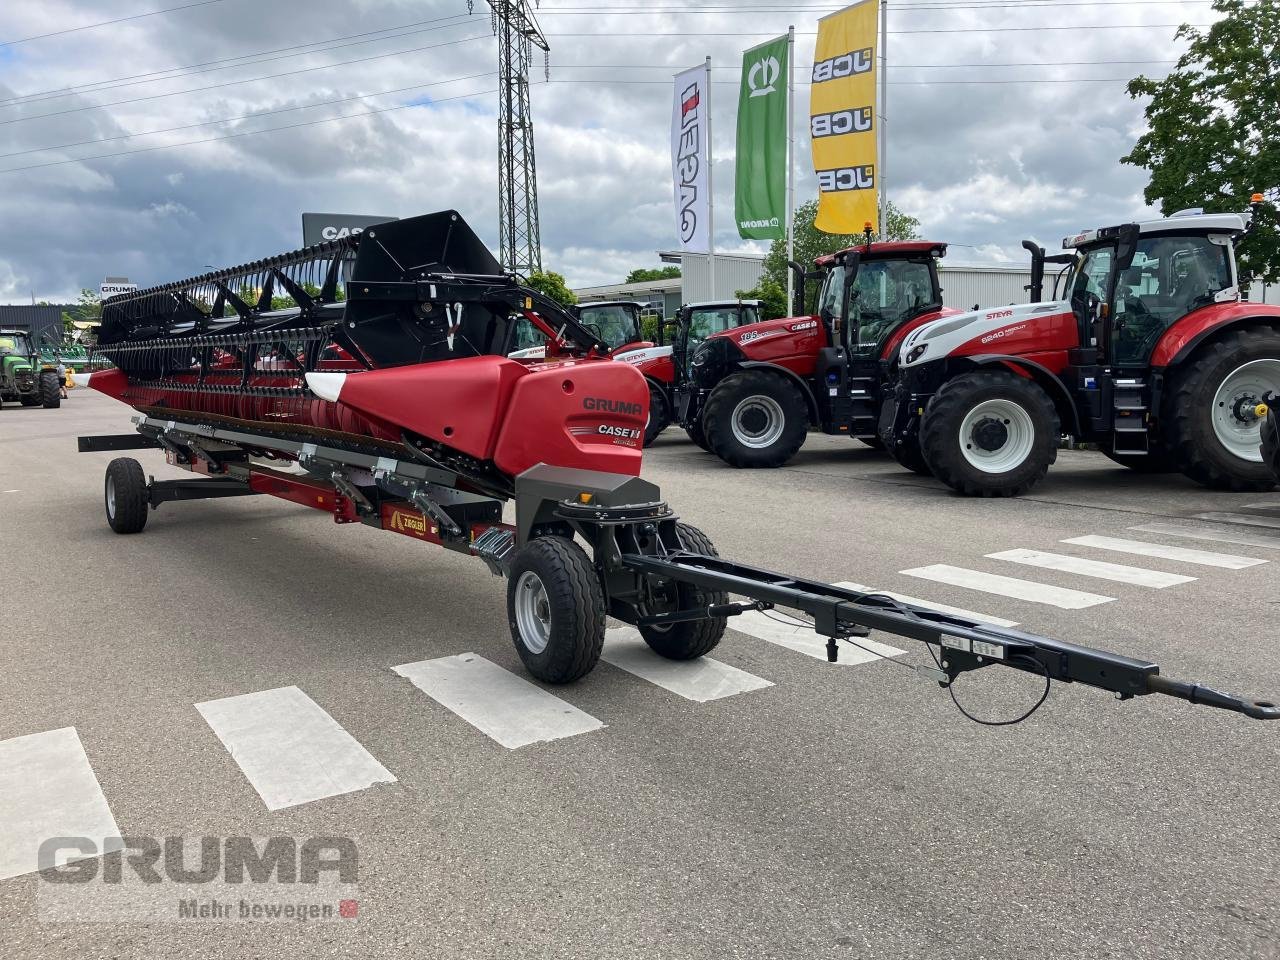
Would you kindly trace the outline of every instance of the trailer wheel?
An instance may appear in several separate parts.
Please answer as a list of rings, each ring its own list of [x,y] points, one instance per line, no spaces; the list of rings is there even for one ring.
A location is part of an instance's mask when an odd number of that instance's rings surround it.
[[[104,495],[106,516],[111,529],[118,534],[133,534],[141,532],[146,524],[150,502],[146,477],[140,463],[134,458],[116,458],[110,462],[106,470]]]
[[[963,495],[1009,497],[1023,494],[1041,480],[1056,458],[1060,429],[1058,415],[1049,397],[1035,382],[1007,371],[976,371],[948,380],[930,400],[921,423],[920,443],[924,460],[936,477]]]
[[[40,398],[44,409],[60,408],[60,383],[55,371],[44,371],[40,377]]]
[[[671,422],[671,415],[670,406],[663,391],[651,382],[649,388],[650,402],[643,443],[644,447],[649,447]]]
[[[1180,373],[1173,385],[1170,415],[1172,437],[1167,438],[1180,471],[1190,478],[1208,487],[1242,492],[1271,489],[1276,481],[1260,451],[1260,420],[1254,411],[1265,393],[1280,394],[1280,331],[1264,328],[1233,331],[1200,350]]]
[[[507,610],[513,642],[527,670],[537,679],[550,683],[567,683],[581,678],[595,666],[601,653],[605,628],[605,602],[598,576],[589,558],[575,542],[559,537],[540,537],[530,541],[514,557],[508,569]]]
[[[672,660],[687,660],[699,658],[714,649],[720,641],[726,627],[727,617],[717,617],[703,620],[678,622],[664,627],[654,626],[639,626],[638,630],[645,641],[659,655]],[[727,594],[722,591],[711,590],[684,583],[672,584],[676,609],[687,610],[727,603]],[[719,556],[709,537],[697,528],[679,521],[676,525],[677,533],[685,550],[706,556]]]
[[[703,425],[711,450],[724,461],[735,467],[768,468],[781,466],[792,458],[804,442],[809,424],[808,410],[804,397],[795,385],[783,376],[763,370],[749,369],[729,376],[713,390],[707,402],[703,418]]]

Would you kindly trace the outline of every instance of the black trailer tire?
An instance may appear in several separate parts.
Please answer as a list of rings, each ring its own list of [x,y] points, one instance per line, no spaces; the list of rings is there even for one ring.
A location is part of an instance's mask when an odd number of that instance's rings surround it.
[[[507,611],[513,643],[528,672],[546,683],[561,684],[575,681],[591,671],[600,657],[605,633],[606,609],[602,587],[592,562],[577,544],[565,538],[550,536],[534,538],[518,551],[508,567]]]
[[[934,476],[922,453],[918,435],[913,435],[894,445],[890,452],[895,461],[901,466],[914,473],[925,477]]]
[[[707,452],[712,452],[711,448],[706,437],[701,418],[685,426],[685,431],[689,438],[699,447]]]
[[[665,627],[639,626],[638,630],[649,647],[664,658],[675,660],[690,660],[704,656],[718,645],[726,628],[727,617],[716,617],[707,619],[679,622]],[[722,591],[712,590],[681,582],[674,587],[679,609],[695,609],[728,603],[728,596]],[[706,556],[719,556],[709,538],[699,529],[679,521],[676,526],[681,545],[688,551]]]
[[[772,468],[782,466],[793,457],[805,441],[809,424],[808,408],[801,390],[785,376],[765,370],[749,369],[731,375],[716,386],[708,399],[703,417],[703,427],[712,452],[732,466],[742,468]]]
[[[118,534],[133,534],[141,532],[146,525],[150,503],[147,479],[141,465],[136,459],[122,457],[111,460],[106,471],[104,489],[105,512],[111,529]]]
[[[1258,449],[1260,423],[1252,414],[1252,408],[1261,401],[1261,391],[1249,386],[1255,378],[1263,388],[1275,381],[1280,389],[1280,331],[1268,327],[1232,331],[1201,348],[1174,377],[1165,419],[1170,428],[1166,439],[1179,470],[1189,478],[1208,487],[1239,492],[1269,490],[1275,486],[1276,479]],[[1246,367],[1257,364],[1256,378]],[[1232,436],[1237,420],[1239,437]]]
[[[1160,448],[1153,449],[1145,455],[1136,454],[1115,453],[1101,446],[1100,451],[1112,461],[1137,473],[1147,475],[1163,474],[1177,471],[1177,466],[1168,452]]]
[[[646,424],[643,442],[644,447],[649,447],[671,422],[671,409],[664,392],[651,382],[649,386],[650,403],[648,420]]]
[[[44,408],[53,409],[60,407],[60,399],[61,385],[55,371],[44,371],[40,377],[40,399]]]
[[[1056,458],[1060,432],[1059,416],[1050,398],[1036,382],[1008,371],[980,370],[955,377],[945,383],[930,400],[921,422],[920,445],[924,460],[937,478],[958,492],[968,496],[1005,497],[1022,495],[1040,481]]]

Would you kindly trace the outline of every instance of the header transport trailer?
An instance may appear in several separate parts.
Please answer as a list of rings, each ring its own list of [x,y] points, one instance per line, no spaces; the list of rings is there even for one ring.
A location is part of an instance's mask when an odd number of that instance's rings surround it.
[[[79,438],[81,451],[161,448],[170,463],[199,476],[181,480],[148,480],[137,460],[117,457],[106,470],[105,507],[110,528],[123,535],[143,531],[150,510],[167,501],[266,494],[324,511],[338,524],[363,523],[477,557],[507,581],[508,622],[515,647],[530,674],[548,683],[572,682],[590,671],[599,658],[608,615],[635,626],[657,654],[679,660],[703,656],[719,642],[730,616],[782,606],[808,615],[834,661],[840,640],[855,644],[873,628],[924,642],[933,658],[918,672],[947,688],[963,672],[1000,665],[1052,680],[1096,686],[1124,699],[1157,693],[1265,719],[1280,719],[1280,707],[1163,677],[1155,664],[904,604],[895,600],[720,559],[707,535],[678,519],[655,485],[639,478],[648,394],[645,378],[630,365],[607,360],[608,348],[558,306],[506,276],[457,214],[448,212],[381,225],[354,236],[198,278],[112,298],[105,304],[99,345],[116,367],[77,376],[86,384],[137,408],[134,434]],[[505,357],[518,319],[530,321],[574,359],[529,365]],[[271,310],[275,291],[286,291],[294,306]],[[506,502],[514,501],[514,524],[502,519]]]

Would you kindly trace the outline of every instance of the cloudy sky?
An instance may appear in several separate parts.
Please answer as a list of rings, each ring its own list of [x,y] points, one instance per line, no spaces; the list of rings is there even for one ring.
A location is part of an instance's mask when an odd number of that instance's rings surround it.
[[[451,207],[459,210],[493,247],[497,242],[496,49],[485,0],[469,16],[463,0],[6,0],[0,17],[0,302],[61,301],[108,275],[125,275],[147,286],[301,246],[300,212],[309,210],[406,216]],[[1021,239],[1056,245],[1067,232],[1142,215],[1145,172],[1118,163],[1143,129],[1142,106],[1125,95],[1124,82],[1135,74],[1164,75],[1184,47],[1173,39],[1177,23],[1209,23],[1209,0],[892,0],[889,19],[888,181],[890,198],[921,221],[926,237],[951,242],[954,262],[1022,259]],[[808,77],[817,19],[840,5],[816,0],[602,0],[544,0],[537,14],[552,47],[550,82],[537,69],[532,86],[545,264],[578,285],[617,282],[635,266],[651,266],[674,239],[669,141],[670,75],[711,55],[716,68],[713,93],[719,249],[741,248],[731,217],[736,84],[743,49],[796,25],[798,80]],[[804,128],[808,89],[798,86],[797,199],[815,194]],[[125,17],[136,18],[81,30],[70,29]]]

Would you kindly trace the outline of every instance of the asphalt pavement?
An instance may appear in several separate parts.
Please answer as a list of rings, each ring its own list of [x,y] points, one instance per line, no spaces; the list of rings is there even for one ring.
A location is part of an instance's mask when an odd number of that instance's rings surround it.
[[[661,958],[1280,957],[1280,829],[1275,811],[1280,727],[1153,696],[1121,703],[1097,690],[1055,685],[1042,708],[1019,726],[982,727],[963,717],[946,692],[903,667],[928,661],[912,641],[874,633],[871,654],[848,647],[835,667],[813,656],[799,630],[761,615],[733,621],[709,668],[674,674],[643,659],[623,632],[611,634],[612,658],[579,683],[555,688],[529,683],[506,631],[505,585],[478,562],[267,497],[164,504],[139,536],[115,536],[103,518],[103,471],[113,454],[77,454],[77,435],[128,432],[130,409],[79,388],[60,410],[0,409],[0,925],[3,957],[251,957],[342,956]],[[1139,477],[1090,452],[1066,451],[1033,494],[1010,502],[959,498],[856,442],[814,434],[786,469],[734,471],[669,429],[646,455],[645,476],[729,558],[835,582],[852,582],[1160,663],[1163,673],[1242,693],[1280,697],[1280,652],[1272,629],[1280,555],[1280,493],[1219,494],[1176,476]],[[65,830],[110,823],[130,837],[348,837],[359,848],[355,916],[320,922],[200,920],[157,912],[146,919],[50,920],[52,883],[22,866],[52,820]],[[972,713],[996,720],[1020,714],[1040,695],[1036,677],[986,671],[957,681],[954,693]],[[155,477],[184,476],[149,449],[135,454]],[[513,746],[510,731],[527,715],[540,717],[532,741]],[[280,739],[314,752],[304,765],[280,753]]]

